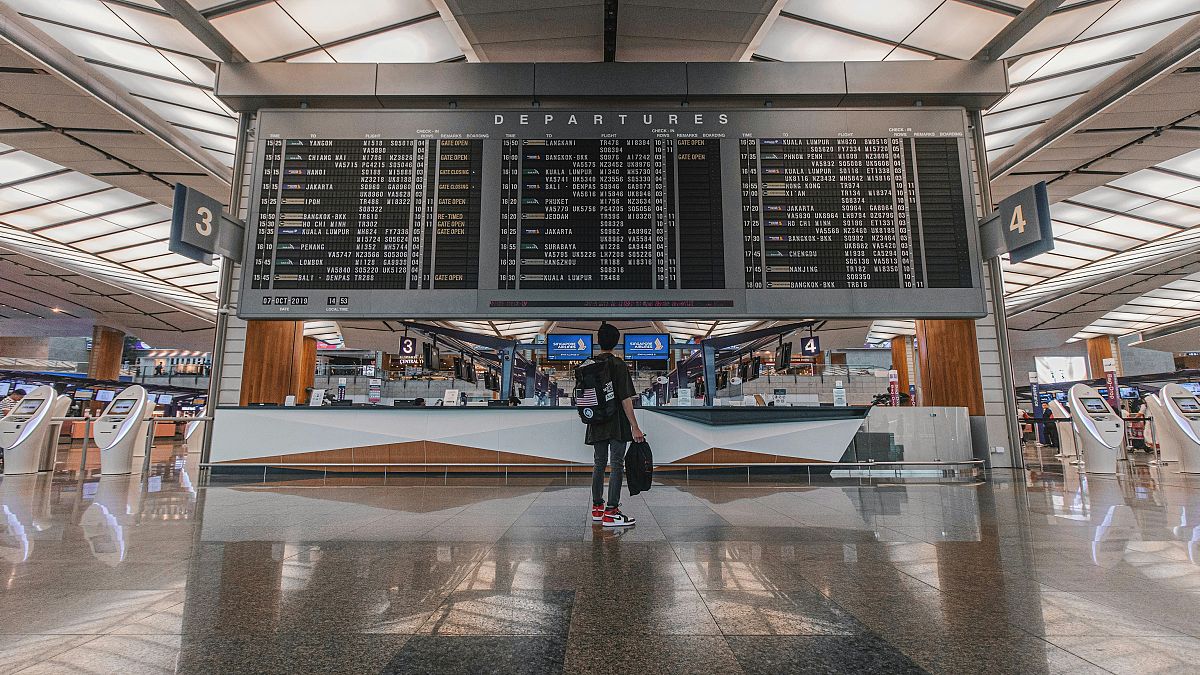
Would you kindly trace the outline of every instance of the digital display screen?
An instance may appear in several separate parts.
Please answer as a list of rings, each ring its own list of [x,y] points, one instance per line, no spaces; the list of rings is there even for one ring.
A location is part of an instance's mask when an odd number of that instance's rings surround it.
[[[624,360],[662,360],[667,358],[670,346],[670,337],[666,334],[625,334],[624,339],[623,356]]]
[[[547,350],[547,359],[555,361],[580,361],[591,357],[593,349],[593,339],[591,334],[552,334],[547,336],[546,346]]]
[[[1120,399],[1136,399],[1140,397],[1140,394],[1138,389],[1134,387],[1119,386]]]
[[[172,403],[173,399],[172,395],[166,394],[162,394],[158,396],[157,403],[162,405],[166,405]]]
[[[113,390],[97,390],[95,394],[95,400],[101,402],[107,402],[113,400],[116,392]]]
[[[36,399],[26,398],[21,401],[15,410],[15,414],[22,415],[29,415],[35,413],[40,405],[44,402],[45,399]]]
[[[94,393],[92,389],[77,389],[74,393],[73,398],[77,400],[92,400]]]
[[[1200,383],[1180,383],[1185,389],[1189,390],[1192,394],[1200,396]]]
[[[1193,397],[1172,397],[1180,410],[1184,412],[1200,412],[1200,403]]]
[[[0,382],[0,396],[7,396],[11,388],[11,384],[7,382]]]
[[[959,206],[964,199],[957,139],[951,138],[874,138],[769,138],[740,140],[741,203],[746,288],[782,289],[963,288],[972,286],[972,261],[964,255],[968,249],[967,216]]]
[[[1109,413],[1111,410],[1105,401],[1099,398],[1084,398],[1080,400],[1087,412],[1092,413]]]
[[[260,116],[240,314],[244,318],[531,316],[553,318],[853,315],[921,317],[982,315],[984,309],[962,114],[944,109],[843,110],[611,111],[266,111]]]
[[[134,399],[122,399],[116,401],[111,405],[106,414],[124,414],[129,412],[133,407],[135,402]]]

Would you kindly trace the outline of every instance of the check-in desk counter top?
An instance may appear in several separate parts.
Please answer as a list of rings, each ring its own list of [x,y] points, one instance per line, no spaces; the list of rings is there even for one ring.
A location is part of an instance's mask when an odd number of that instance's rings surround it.
[[[414,407],[359,406],[349,407],[220,406],[214,412],[212,463],[342,464],[367,470],[385,465],[450,463],[512,465],[531,463],[592,462],[593,448],[584,444],[585,429],[574,407],[516,406]],[[749,462],[838,462],[871,408],[863,406],[845,407],[699,407],[667,406],[636,409],[638,420],[654,450],[656,462],[702,463]]]

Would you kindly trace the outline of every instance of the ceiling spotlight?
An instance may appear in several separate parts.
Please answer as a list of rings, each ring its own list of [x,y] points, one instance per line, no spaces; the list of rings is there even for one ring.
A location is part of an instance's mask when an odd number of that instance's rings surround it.
[[[62,311],[62,309],[58,307],[54,307],[53,309],[52,307],[52,312],[57,313],[61,313]]]

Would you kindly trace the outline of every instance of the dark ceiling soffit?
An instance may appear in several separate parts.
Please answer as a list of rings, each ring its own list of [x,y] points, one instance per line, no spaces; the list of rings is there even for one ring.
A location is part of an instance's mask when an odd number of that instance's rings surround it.
[[[238,112],[250,112],[269,107],[356,108],[411,107],[431,109],[505,107],[552,107],[573,100],[639,101],[665,105],[718,103],[741,107],[836,106],[957,106],[984,110],[1008,93],[1007,68],[1000,62],[940,60],[934,61],[785,63],[564,63],[336,64],[266,63],[220,64],[216,88],[217,97]]]

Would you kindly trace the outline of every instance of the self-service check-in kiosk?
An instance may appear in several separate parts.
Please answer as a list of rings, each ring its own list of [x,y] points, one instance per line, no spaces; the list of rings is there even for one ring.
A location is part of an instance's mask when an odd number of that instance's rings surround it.
[[[101,452],[101,475],[129,474],[132,470],[133,459],[138,449],[144,447],[149,424],[143,420],[147,415],[148,398],[146,390],[137,384],[120,392],[108,405],[101,416],[93,426],[93,438]]]
[[[1124,424],[1120,416],[1112,410],[1102,396],[1092,387],[1082,384],[1076,384],[1070,389],[1069,400],[1077,445],[1083,458],[1083,470],[1088,473],[1116,474],[1116,463],[1124,436]]]
[[[0,422],[0,445],[4,450],[4,475],[14,475],[36,473],[41,469],[46,448],[47,436],[56,405],[57,393],[51,386],[45,385],[36,388],[22,399]]]
[[[1065,458],[1074,458],[1079,454],[1075,434],[1070,420],[1071,415],[1062,402],[1055,399],[1049,402],[1049,409],[1053,416],[1060,451],[1057,456]]]
[[[1179,461],[1181,465],[1180,470],[1187,473],[1200,473],[1200,400],[1186,388],[1177,384],[1168,384],[1162,388],[1151,407],[1157,441],[1160,446],[1162,461]]]

